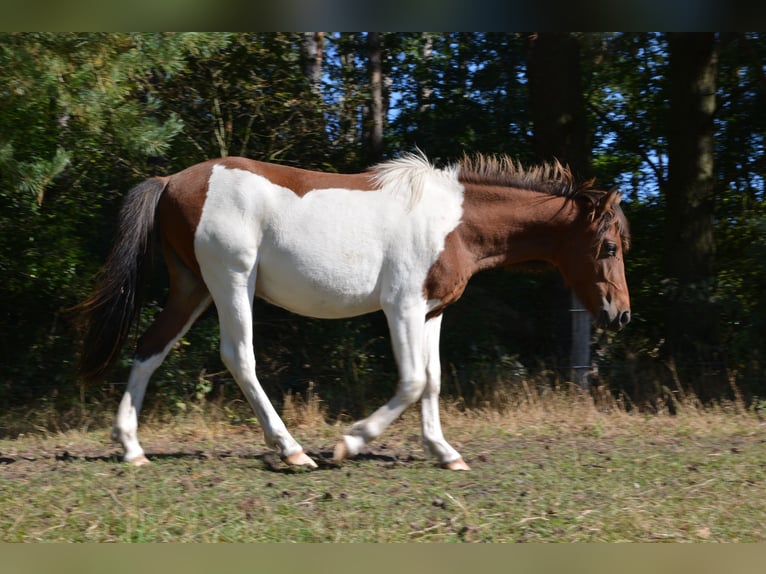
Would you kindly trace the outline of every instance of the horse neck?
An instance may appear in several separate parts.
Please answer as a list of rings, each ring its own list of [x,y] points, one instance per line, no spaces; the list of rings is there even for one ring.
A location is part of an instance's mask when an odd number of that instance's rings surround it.
[[[461,240],[475,258],[475,271],[533,261],[545,261],[558,266],[560,250],[566,245],[567,231],[578,214],[574,203],[564,198],[540,192],[512,188],[465,184],[463,224],[461,228]]]

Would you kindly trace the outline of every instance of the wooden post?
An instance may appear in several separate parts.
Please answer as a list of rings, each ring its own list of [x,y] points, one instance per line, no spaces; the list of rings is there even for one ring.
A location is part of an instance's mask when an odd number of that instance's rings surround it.
[[[588,387],[588,375],[592,368],[591,361],[590,345],[591,333],[591,319],[588,312],[572,291],[571,298],[571,333],[572,337],[570,355],[571,375],[574,382],[584,389]]]

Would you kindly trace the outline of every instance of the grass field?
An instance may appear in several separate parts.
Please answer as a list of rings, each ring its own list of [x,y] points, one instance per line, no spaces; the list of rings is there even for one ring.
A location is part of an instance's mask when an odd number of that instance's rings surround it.
[[[413,541],[431,542],[642,541],[766,541],[766,426],[758,413],[735,404],[713,408],[681,406],[676,414],[628,414],[617,405],[559,391],[505,402],[502,412],[492,409],[462,411],[448,405],[444,417],[445,434],[473,468],[469,473],[440,470],[421,450],[417,409],[407,413],[363,455],[338,467],[330,461],[332,447],[346,425],[325,423],[319,400],[290,401],[284,412],[288,426],[320,465],[314,472],[291,472],[265,447],[258,425],[231,422],[217,409],[207,407],[164,423],[152,415],[139,431],[153,464],[135,469],[118,461],[118,448],[108,441],[108,429],[28,433],[18,438],[0,440],[0,541],[111,541],[134,542],[185,541],[292,541],[296,542]]]

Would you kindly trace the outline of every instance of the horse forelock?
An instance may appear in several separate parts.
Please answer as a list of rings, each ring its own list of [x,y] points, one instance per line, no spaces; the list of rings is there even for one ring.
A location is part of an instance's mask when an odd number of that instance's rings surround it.
[[[616,218],[618,231],[623,245],[623,249],[625,252],[629,251],[631,244],[631,235],[628,221],[623,211],[619,205],[618,205],[613,208],[613,216]]]
[[[455,182],[455,174],[450,170],[442,170],[433,166],[422,151],[418,149],[416,153],[405,153],[401,157],[380,163],[372,168],[374,183],[383,190],[388,190],[394,195],[405,195],[409,210],[420,202],[426,185],[429,179],[434,177],[447,178]]]
[[[626,252],[630,250],[631,238],[630,229],[628,221],[623,211],[619,205],[613,205],[601,215],[597,223],[596,232],[596,242],[601,242],[605,237],[612,225],[616,225],[618,233],[622,243],[623,250]],[[604,195],[608,192],[592,192]]]

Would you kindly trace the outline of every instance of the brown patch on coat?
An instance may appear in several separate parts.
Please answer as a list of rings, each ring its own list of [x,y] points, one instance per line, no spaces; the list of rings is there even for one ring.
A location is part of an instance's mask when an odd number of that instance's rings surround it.
[[[461,297],[474,270],[474,256],[462,240],[459,228],[462,224],[446,236],[444,248],[442,252],[429,270],[424,285],[424,293],[426,300],[438,299],[442,303],[426,315],[429,319],[442,313],[447,306],[455,302]]]
[[[301,197],[310,191],[320,189],[340,188],[367,191],[377,189],[373,181],[373,172],[366,172],[355,174],[341,174],[309,170],[288,166],[258,161],[240,157],[229,157],[213,161],[213,165],[222,165],[228,168],[245,170],[262,176],[275,184],[289,189]]]

